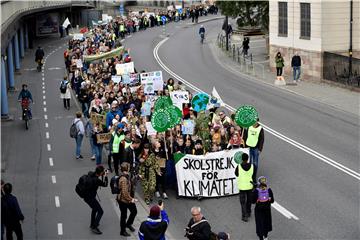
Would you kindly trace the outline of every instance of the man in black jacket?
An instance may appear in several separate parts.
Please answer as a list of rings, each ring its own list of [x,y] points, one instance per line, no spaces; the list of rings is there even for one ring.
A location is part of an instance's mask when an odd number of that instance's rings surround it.
[[[185,236],[190,240],[209,240],[211,236],[211,226],[202,214],[201,212],[201,208],[196,206],[191,208],[191,211],[192,217],[189,222],[187,227]]]
[[[294,56],[292,58],[291,65],[293,69],[293,75],[294,81],[295,83],[299,81],[300,81],[301,67],[301,59],[297,52],[296,52]]]
[[[141,141],[139,138],[135,138],[132,142],[131,145],[126,148],[124,152],[124,156],[123,161],[129,163],[130,165],[130,175],[132,188],[131,191],[131,196],[134,197],[136,188],[138,175],[139,167],[139,161],[138,157],[136,153],[136,150],[140,147]]]
[[[38,46],[38,49],[36,51],[35,56],[35,60],[37,63],[40,59],[40,62],[43,58],[45,54],[44,55],[44,50],[40,47],[42,46]]]
[[[12,186],[10,183],[6,183],[3,187],[4,194],[1,199],[1,216],[2,222],[5,226],[6,230],[6,239],[10,240],[14,238],[13,237],[12,235],[14,231],[16,235],[18,240],[22,240],[23,238],[23,234],[20,221],[24,221],[24,217],[19,206],[18,202],[16,197],[11,194],[12,190]]]
[[[95,172],[90,172],[89,175],[91,178],[92,186],[84,198],[84,201],[89,205],[92,210],[91,215],[91,223],[90,227],[93,233],[98,234],[102,234],[102,232],[98,229],[99,223],[101,219],[104,212],[96,198],[98,187],[107,187],[108,183],[108,179],[107,174],[103,166],[100,166],[96,167]],[[101,177],[105,179],[103,180],[99,179],[99,177]]]

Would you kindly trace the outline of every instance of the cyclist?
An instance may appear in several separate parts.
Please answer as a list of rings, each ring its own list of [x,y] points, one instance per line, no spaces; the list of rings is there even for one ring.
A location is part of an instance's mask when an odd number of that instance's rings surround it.
[[[43,48],[42,50],[41,46],[38,46],[38,50],[37,48],[35,55],[35,60],[38,64],[39,67],[43,59],[45,54]]]
[[[31,109],[29,105],[30,102],[34,103],[33,100],[31,92],[27,89],[27,84],[24,84],[23,83],[21,92],[20,92],[18,97],[18,101],[21,102],[22,106],[24,106],[28,107],[29,113],[29,117],[31,120],[32,116]]]

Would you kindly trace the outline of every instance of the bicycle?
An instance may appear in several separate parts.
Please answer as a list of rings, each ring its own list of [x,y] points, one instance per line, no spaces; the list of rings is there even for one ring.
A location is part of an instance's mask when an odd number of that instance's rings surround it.
[[[28,130],[29,128],[29,121],[31,118],[31,114],[29,106],[30,104],[30,100],[28,99],[24,99],[21,101],[22,111],[22,120],[24,120],[25,124],[25,129]]]

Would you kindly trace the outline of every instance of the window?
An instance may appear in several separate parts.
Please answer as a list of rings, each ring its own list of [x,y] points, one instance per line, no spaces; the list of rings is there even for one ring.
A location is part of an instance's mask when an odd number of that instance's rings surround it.
[[[310,7],[310,3],[300,3],[300,7],[301,11],[300,15],[301,19],[301,29],[300,38],[306,39],[310,39],[311,35],[311,16]]]
[[[278,32],[278,35],[281,36],[287,37],[288,31],[288,19],[287,6],[287,2],[278,2],[279,14]]]

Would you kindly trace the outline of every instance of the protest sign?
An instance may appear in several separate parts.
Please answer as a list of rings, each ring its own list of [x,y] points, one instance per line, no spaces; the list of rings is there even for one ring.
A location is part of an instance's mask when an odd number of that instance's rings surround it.
[[[171,117],[169,112],[165,109],[157,109],[153,114],[151,118],[151,123],[154,129],[158,132],[164,132],[170,127],[171,121]]]
[[[190,134],[188,135],[193,135],[194,133],[195,124],[193,120],[184,120],[182,126],[182,133],[185,135]]]
[[[148,136],[152,136],[156,135],[157,132],[156,131],[152,126],[151,122],[146,122],[145,125],[146,125],[147,133]]]
[[[128,63],[120,64],[116,64],[115,68],[117,73],[117,75],[121,75],[125,74],[134,73],[134,62],[130,62]]]
[[[163,90],[163,84],[162,71],[153,71],[155,72],[150,72],[142,73],[140,74],[141,84],[145,85],[148,83],[153,83],[154,90],[156,91]]]
[[[258,113],[254,107],[249,105],[244,105],[237,109],[237,110],[235,114],[235,121],[239,126],[247,128],[251,126],[257,122],[258,117]]]
[[[121,76],[113,75],[112,74],[111,79],[114,83],[119,83],[122,79],[122,77]]]
[[[77,58],[76,63],[77,68],[81,68],[79,69],[83,68],[83,63],[81,59],[78,59]]]
[[[154,87],[152,82],[147,82],[144,86],[144,94],[147,95],[154,94]]]
[[[103,115],[95,113],[92,112],[90,115],[90,119],[93,125],[94,125],[98,124],[101,129],[103,125],[106,125],[106,119],[105,115]]]
[[[119,56],[124,50],[124,48],[122,47],[120,47],[105,53],[92,55],[87,55],[83,56],[84,62],[91,62],[97,60],[110,58]]]
[[[208,104],[207,109],[216,108],[220,108],[218,107],[224,106],[224,103],[220,96],[215,87],[213,87],[209,103]]]
[[[103,133],[101,134],[96,134],[97,142],[99,144],[109,143],[111,139],[111,133]]]
[[[129,84],[127,85],[132,86],[139,85],[140,84],[139,75],[135,73],[130,73],[128,74],[124,74],[120,77],[122,77],[122,82],[125,84]]]
[[[144,102],[141,108],[141,116],[149,116],[151,113],[151,103],[149,102]]]
[[[205,155],[195,155],[176,153],[174,156],[179,196],[194,197],[217,197],[238,194],[239,192],[237,184],[237,179],[235,175],[235,169],[238,164],[235,162],[234,157],[237,152],[241,152],[249,154],[249,148],[241,148],[237,149],[208,153]]]
[[[197,93],[192,99],[192,107],[196,112],[205,111],[209,102],[209,95],[205,93]]]
[[[170,91],[170,96],[172,101],[174,102],[172,103],[182,111],[183,107],[183,103],[189,103],[189,92],[185,91],[172,91],[171,93]]]
[[[155,110],[160,109],[164,109],[168,107],[173,105],[173,103],[170,97],[166,96],[162,96],[158,98],[155,103]]]

